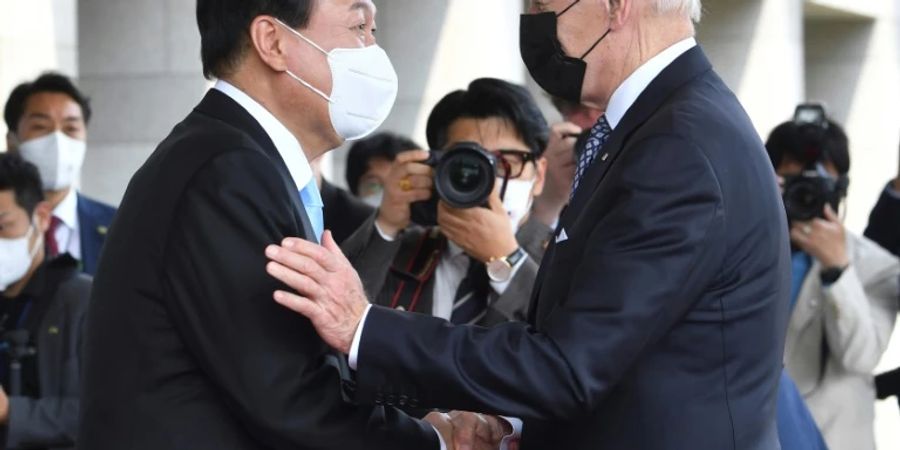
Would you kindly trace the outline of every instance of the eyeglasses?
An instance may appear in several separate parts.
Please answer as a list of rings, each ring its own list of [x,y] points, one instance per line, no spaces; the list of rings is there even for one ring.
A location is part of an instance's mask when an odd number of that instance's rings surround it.
[[[498,150],[489,152],[497,158],[498,165],[497,168],[497,176],[503,178],[514,179],[518,178],[523,174],[526,164],[535,162],[536,158],[532,152],[519,150]]]

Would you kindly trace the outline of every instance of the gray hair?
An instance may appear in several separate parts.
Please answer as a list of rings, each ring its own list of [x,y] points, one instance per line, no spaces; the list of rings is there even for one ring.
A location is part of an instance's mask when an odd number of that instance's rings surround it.
[[[659,14],[676,13],[674,12],[680,13],[689,18],[696,23],[700,22],[702,15],[702,9],[701,0],[652,0],[656,10]]]

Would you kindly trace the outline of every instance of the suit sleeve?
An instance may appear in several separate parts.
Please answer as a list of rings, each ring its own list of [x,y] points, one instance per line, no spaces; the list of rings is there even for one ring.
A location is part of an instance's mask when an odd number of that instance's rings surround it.
[[[279,307],[272,299],[273,291],[283,287],[265,273],[265,247],[289,235],[302,236],[301,225],[297,224],[288,192],[272,163],[263,155],[247,151],[232,151],[218,157],[197,173],[182,197],[165,252],[165,268],[162,278],[167,304],[177,330],[202,371],[221,389],[222,399],[258,441],[271,449],[439,449],[438,437],[429,424],[413,420],[396,410],[381,408],[361,408],[343,401],[338,372],[324,361],[331,352],[315,334],[308,321]]]
[[[574,271],[568,293],[556,293],[555,306],[540,331],[521,323],[503,324],[489,329],[465,326],[454,327],[444,321],[373,307],[364,325],[358,363],[358,394],[361,401],[383,398],[385,394],[413,396],[424,406],[490,412],[536,420],[567,421],[583,418],[591,413],[648,347],[660,340],[714,281],[724,260],[724,204],[718,180],[703,152],[692,144],[676,138],[662,136],[635,143],[620,157],[610,199],[616,199],[601,211],[591,212],[598,220],[585,241],[557,247],[550,272],[569,270]]]
[[[874,241],[897,256],[900,256],[900,235],[897,231],[900,227],[900,197],[887,191],[893,186],[889,186],[883,193],[875,207],[871,213],[869,223],[864,236]]]

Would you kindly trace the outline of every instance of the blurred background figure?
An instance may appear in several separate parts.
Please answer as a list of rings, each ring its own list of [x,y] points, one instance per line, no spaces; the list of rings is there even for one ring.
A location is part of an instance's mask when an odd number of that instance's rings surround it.
[[[79,262],[83,271],[91,275],[95,272],[105,238],[115,213],[115,209],[79,193],[77,188],[86,152],[87,130],[92,111],[88,98],[64,74],[46,73],[32,82],[22,83],[13,90],[4,108],[4,118],[8,128],[7,139],[8,148],[36,166],[40,170],[46,197],[54,212],[45,237],[48,257],[52,259],[66,253]]]
[[[25,449],[74,448],[79,410],[81,335],[91,287],[91,278],[79,272],[77,263],[70,255],[62,255],[54,259],[47,258],[44,232],[49,229],[52,215],[50,204],[45,201],[38,169],[16,155],[0,154],[0,339],[0,432],[0,449]]]
[[[870,240],[846,230],[838,214],[849,184],[850,158],[848,139],[841,126],[827,118],[823,108],[816,105],[800,105],[793,121],[781,124],[771,132],[766,147],[776,171],[781,178],[785,205],[791,229],[793,280],[791,296],[792,313],[785,345],[785,365],[832,450],[874,450],[874,401],[873,372],[888,344],[897,314],[900,276],[900,262],[892,255]]]
[[[410,139],[393,133],[385,133],[376,134],[360,141],[353,143],[347,155],[346,168],[346,181],[350,191],[371,207],[378,208],[381,204],[384,193],[385,180],[397,155],[406,151],[422,148]]]
[[[522,87],[496,79],[478,79],[467,90],[450,93],[432,111],[428,123],[428,143],[431,148],[448,150],[448,155],[462,150],[454,146],[463,143],[474,143],[491,152],[498,161],[494,191],[484,207],[455,208],[442,201],[438,206],[433,169],[424,163],[429,157],[429,152],[413,151],[399,154],[381,181],[384,197],[378,215],[373,217],[344,244],[344,251],[359,272],[372,301],[384,306],[429,314],[459,323],[475,323],[487,326],[512,320],[524,320],[546,237],[550,228],[532,219],[529,214],[534,198],[543,190],[546,165],[543,156],[550,129],[530,94]],[[420,217],[419,223],[435,222],[437,226],[424,227],[414,222],[413,216]],[[505,180],[508,180],[504,196],[499,195]]]

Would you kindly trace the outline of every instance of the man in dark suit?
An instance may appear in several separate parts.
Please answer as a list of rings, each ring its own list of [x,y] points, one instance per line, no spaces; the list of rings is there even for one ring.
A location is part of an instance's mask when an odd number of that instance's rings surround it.
[[[536,281],[528,324],[511,323],[491,328],[453,326],[439,319],[370,306],[364,297],[346,290],[356,275],[339,253],[294,240],[267,249],[269,273],[288,283],[299,294],[277,291],[274,299],[308,316],[327,343],[349,356],[350,367],[356,367],[356,400],[394,405],[399,397],[415,400],[422,406],[481,410],[524,418],[523,449],[779,449],[775,415],[791,281],[787,224],[773,170],[756,131],[735,96],[718,77],[694,40],[692,18],[699,21],[700,1],[623,0],[608,2],[553,0],[533,3],[533,14],[522,17],[522,55],[533,76],[549,93],[584,102],[607,113],[595,125],[579,160],[574,191]]]
[[[44,201],[39,170],[16,155],[0,154],[0,251],[0,385],[0,449],[26,449],[73,448],[75,443],[79,405],[81,338],[91,287],[91,278],[79,272],[77,262],[68,255],[47,260],[42,233],[49,228],[52,215],[50,204]]]
[[[14,89],[5,105],[4,116],[8,128],[7,141],[8,148],[37,166],[41,173],[47,200],[53,208],[53,217],[45,238],[50,259],[66,253],[81,263],[82,272],[95,274],[105,237],[115,214],[115,208],[92,199],[77,191],[74,186],[79,177],[86,150],[87,129],[91,116],[90,101],[67,76],[47,72],[31,82],[21,84]]]
[[[346,374],[346,362],[335,358],[307,321],[280,308],[269,299],[279,284],[265,274],[263,250],[267,244],[295,235],[316,243],[322,235],[322,200],[308,162],[350,139],[369,133],[384,120],[396,95],[396,74],[373,38],[375,7],[370,1],[250,0],[199,0],[197,10],[205,75],[220,79],[190,115],[174,129],[130,182],[96,277],[85,341],[86,354],[79,447],[86,450],[129,449],[335,449],[437,449],[450,442],[450,424],[437,413],[428,417],[436,425],[414,420],[393,408],[357,406],[345,400],[339,374]],[[367,91],[366,99],[347,92],[347,88]],[[324,235],[324,245],[335,245],[329,233]]]

